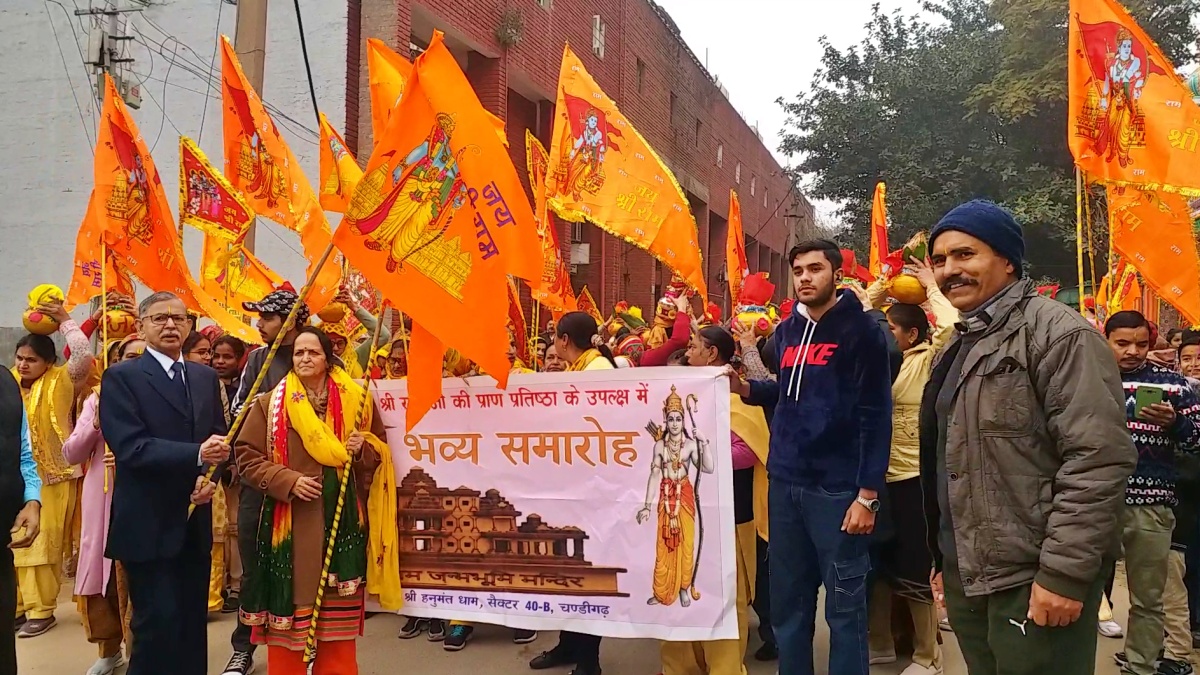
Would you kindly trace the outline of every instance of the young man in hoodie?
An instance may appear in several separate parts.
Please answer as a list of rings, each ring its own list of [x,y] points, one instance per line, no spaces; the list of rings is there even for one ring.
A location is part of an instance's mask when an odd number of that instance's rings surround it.
[[[771,575],[771,619],[779,649],[780,675],[813,675],[813,641],[819,586],[826,588],[825,617],[830,630],[829,675],[860,675],[868,671],[867,626],[867,576],[870,569],[869,541],[879,506],[878,492],[884,489],[891,441],[891,380],[893,357],[898,364],[901,355],[892,353],[885,332],[853,292],[836,290],[842,257],[835,243],[818,239],[799,244],[789,253],[798,303],[796,312],[777,327],[773,339],[780,366],[777,381],[745,382],[730,371],[731,389],[755,406],[775,405],[767,467],[770,477],[768,502],[771,556],[776,562]]]
[[[969,672],[973,675],[1091,675],[1095,672],[1096,618],[1103,585],[1118,545],[1118,516],[1137,457],[1125,425],[1121,379],[1114,356],[1102,337],[1075,309],[1041,296],[1022,272],[1024,248],[1023,229],[1007,211],[988,201],[971,201],[948,212],[929,233],[934,275],[942,292],[962,315],[954,336],[935,360],[920,411],[920,472],[930,546],[937,572],[932,583],[936,601],[942,595]]]

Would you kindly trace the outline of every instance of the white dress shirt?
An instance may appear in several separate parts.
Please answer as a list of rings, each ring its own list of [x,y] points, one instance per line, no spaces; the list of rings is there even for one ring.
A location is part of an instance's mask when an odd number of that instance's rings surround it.
[[[163,367],[169,379],[173,380],[175,376],[175,372],[172,368],[175,363],[183,364],[184,360],[181,355],[177,358],[173,360],[168,356],[154,349],[153,347],[147,346],[145,351],[152,356]],[[198,459],[197,466],[203,466],[204,462],[200,453],[198,453]],[[180,374],[186,372],[186,365]],[[186,385],[186,377],[184,374],[185,382]]]

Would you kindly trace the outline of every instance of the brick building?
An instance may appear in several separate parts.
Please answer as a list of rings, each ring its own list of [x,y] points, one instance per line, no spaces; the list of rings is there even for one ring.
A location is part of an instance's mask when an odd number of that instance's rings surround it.
[[[682,40],[678,28],[664,10],[648,0],[348,0],[345,138],[352,151],[363,157],[372,146],[365,38],[375,37],[415,59],[435,29],[441,30],[486,108],[506,121],[512,157],[517,168],[526,166],[524,132],[527,127],[548,146],[553,123],[555,95],[563,44],[569,42],[599,85],[609,94],[673,171],[688,198],[697,221],[710,297],[728,315],[728,292],[724,274],[729,189],[735,189],[740,197],[751,271],[769,271],[779,301],[791,292],[785,257],[788,246],[814,228],[812,206],[794,188],[757,133],[737,113],[717,83]],[[564,254],[571,256],[573,282],[577,292],[586,283],[605,313],[621,298],[649,309],[670,277],[652,257],[591,225],[558,222]]]

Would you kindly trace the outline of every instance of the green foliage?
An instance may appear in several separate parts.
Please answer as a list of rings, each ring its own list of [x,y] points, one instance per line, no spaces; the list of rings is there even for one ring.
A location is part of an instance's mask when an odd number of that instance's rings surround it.
[[[850,228],[841,235],[845,243],[863,252],[869,239],[870,204],[876,181],[887,182],[892,244],[902,242],[917,230],[930,228],[949,208],[974,197],[990,198],[1007,206],[1025,226],[1030,260],[1040,274],[1073,268],[1074,252],[1065,243],[1074,238],[1075,205],[1073,164],[1067,145],[1066,65],[1068,0],[944,0],[926,2],[922,16],[883,13],[876,4],[862,43],[840,51],[824,40],[822,65],[808,90],[789,100],[779,99],[789,116],[781,150],[800,158],[800,171],[811,176],[810,195],[842,204],[839,216]],[[1200,0],[1130,0],[1125,4],[1175,64],[1189,63],[1197,35],[1189,17],[1200,13]]]

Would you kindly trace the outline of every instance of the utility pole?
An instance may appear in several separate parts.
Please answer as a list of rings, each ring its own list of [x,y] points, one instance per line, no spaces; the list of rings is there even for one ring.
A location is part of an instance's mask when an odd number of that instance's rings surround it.
[[[137,110],[141,105],[140,87],[125,77],[128,65],[134,62],[129,45],[134,38],[127,34],[128,14],[142,11],[141,7],[122,7],[122,0],[115,0],[111,4],[106,2],[103,7],[74,10],[75,16],[89,16],[93,18],[92,25],[88,38],[87,64],[92,67],[96,99],[102,103],[105,90],[104,73],[110,75],[127,106]]]
[[[268,7],[268,0],[237,0],[237,6],[234,45],[235,52],[242,66],[243,71],[249,82],[261,99],[263,95],[263,88]],[[256,223],[251,223],[243,240],[243,247],[253,254],[255,246]]]

